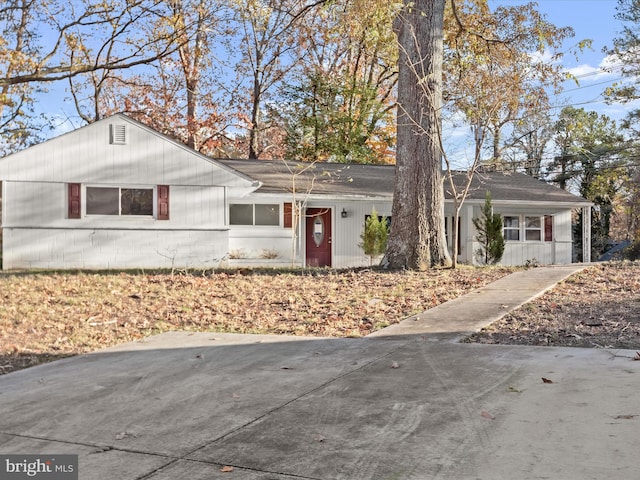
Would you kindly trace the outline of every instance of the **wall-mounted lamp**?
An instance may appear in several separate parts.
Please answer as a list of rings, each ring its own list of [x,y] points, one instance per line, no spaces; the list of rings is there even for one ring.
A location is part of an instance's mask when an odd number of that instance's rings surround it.
[[[343,218],[347,218],[348,214],[348,213],[344,207],[343,208],[341,213],[341,217]]]

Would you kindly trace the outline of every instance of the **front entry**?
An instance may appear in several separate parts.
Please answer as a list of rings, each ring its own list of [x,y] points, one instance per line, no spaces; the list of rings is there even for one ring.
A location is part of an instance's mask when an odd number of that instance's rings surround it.
[[[331,222],[331,208],[308,208],[306,211],[306,266],[315,267],[329,267],[332,265],[331,260],[331,245],[332,241]]]

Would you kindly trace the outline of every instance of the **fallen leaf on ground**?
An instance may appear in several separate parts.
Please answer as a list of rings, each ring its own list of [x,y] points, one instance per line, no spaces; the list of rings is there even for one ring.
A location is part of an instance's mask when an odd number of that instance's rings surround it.
[[[615,418],[613,419],[633,419],[639,415],[617,415],[613,417]]]
[[[494,419],[495,417],[488,412],[486,411],[482,411],[481,414],[482,417],[489,419]]]
[[[225,466],[221,468],[220,471],[225,473],[232,472],[234,469],[234,467],[230,466]]]
[[[543,377],[542,378],[543,383],[549,384],[554,383],[553,381],[547,378]]]
[[[395,369],[400,368],[400,366],[397,362],[393,362],[390,367],[391,368]]]
[[[508,314],[465,340],[470,343],[546,346],[566,346],[588,348],[610,348],[636,350],[640,347],[640,280],[640,262],[623,261],[590,266],[561,282],[541,296]],[[640,353],[635,360],[640,361]]]
[[[208,273],[196,272],[110,273],[72,272],[25,275],[21,272],[0,272],[0,362],[2,374],[61,358],[97,350],[118,344],[141,340],[166,331],[209,332],[211,340],[219,340],[217,333],[269,334],[326,337],[362,337],[487,284],[510,273],[514,269],[501,267],[481,268],[463,266],[455,270],[434,269],[428,272],[393,272],[374,269],[312,272],[297,269],[244,271],[232,270]],[[365,308],[369,298],[379,299],[387,308]],[[281,292],[289,292],[291,303]]]

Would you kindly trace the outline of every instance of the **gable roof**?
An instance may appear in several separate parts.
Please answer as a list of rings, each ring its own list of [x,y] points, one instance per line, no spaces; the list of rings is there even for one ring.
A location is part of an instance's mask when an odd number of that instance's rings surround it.
[[[391,199],[393,195],[395,171],[395,165],[372,165],[329,163],[309,163],[285,161],[243,160],[218,159],[217,161],[260,182],[262,186],[256,191],[262,193],[278,193],[291,192],[294,178],[297,192],[306,192],[310,190],[312,194],[347,196],[387,197]],[[589,201],[559,188],[521,173],[488,171],[477,171],[473,177],[467,200],[485,200],[486,191],[490,191],[494,201],[527,202],[544,202],[570,204],[577,206],[590,205]],[[466,179],[466,172],[454,172],[454,179],[458,192],[462,189]],[[445,180],[445,199],[453,198]]]
[[[225,186],[242,189],[256,189],[259,183],[236,170],[232,169],[143,124],[123,114],[115,114],[12,154],[0,159],[0,180],[55,182],[154,184]],[[114,142],[112,135],[116,127],[123,127],[124,141]]]

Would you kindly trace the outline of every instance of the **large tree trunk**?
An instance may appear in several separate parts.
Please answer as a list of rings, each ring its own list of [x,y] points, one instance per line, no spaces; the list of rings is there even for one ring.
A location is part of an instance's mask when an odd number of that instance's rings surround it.
[[[249,130],[249,159],[258,159],[260,154],[260,126],[261,90],[261,86],[256,76],[254,83],[253,96],[253,101],[251,117],[251,126]]]
[[[261,113],[263,86],[261,79],[261,72],[263,68],[262,63],[262,54],[257,46],[256,49],[256,68],[253,74],[252,108],[251,117],[251,125],[249,131],[249,159],[258,159],[260,154],[260,143]]]
[[[405,7],[396,20],[395,25],[400,48],[398,87],[398,114],[396,168],[392,214],[392,224],[386,255],[387,268],[421,270],[437,266],[448,266],[451,262],[446,244],[444,221],[444,195],[442,175],[441,124],[443,46],[443,32],[445,0],[405,0]]]

